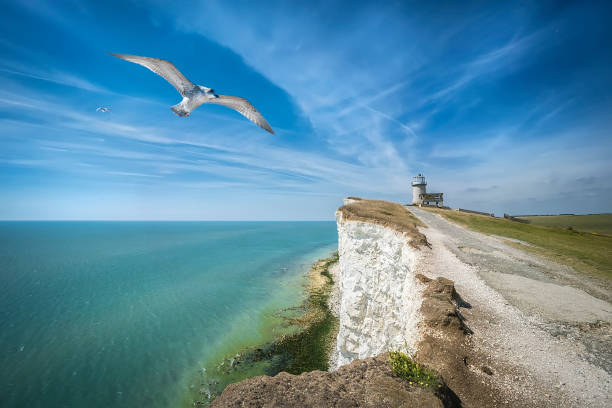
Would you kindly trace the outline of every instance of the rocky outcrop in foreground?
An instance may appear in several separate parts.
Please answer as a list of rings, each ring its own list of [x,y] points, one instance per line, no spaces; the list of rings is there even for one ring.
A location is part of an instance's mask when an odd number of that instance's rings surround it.
[[[352,363],[332,372],[314,371],[297,375],[291,375],[283,372],[273,377],[262,376],[253,378],[228,386],[219,398],[214,400],[210,407],[370,407],[374,408],[395,407],[437,407],[452,406],[450,395],[430,389],[409,385],[408,381],[394,377],[388,362],[388,354],[384,353],[376,357],[353,361]]]

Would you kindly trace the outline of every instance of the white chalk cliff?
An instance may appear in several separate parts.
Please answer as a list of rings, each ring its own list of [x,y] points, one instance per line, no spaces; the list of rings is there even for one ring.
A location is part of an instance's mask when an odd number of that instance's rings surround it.
[[[336,216],[338,230],[339,272],[337,283],[340,295],[339,320],[339,331],[337,339],[335,354],[332,359],[335,363],[334,369],[349,363],[354,359],[371,357],[390,350],[402,350],[413,354],[416,350],[416,345],[420,338],[417,326],[421,318],[419,311],[422,301],[419,283],[415,278],[415,267],[419,257],[418,250],[409,245],[409,238],[393,229],[374,223],[350,220],[343,220],[342,211],[337,211]]]

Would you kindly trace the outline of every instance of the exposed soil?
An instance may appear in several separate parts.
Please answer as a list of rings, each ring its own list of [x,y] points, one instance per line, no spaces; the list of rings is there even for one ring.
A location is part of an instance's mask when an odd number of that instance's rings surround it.
[[[274,377],[262,376],[253,378],[228,386],[219,398],[213,401],[210,407],[377,407],[436,407],[453,406],[450,398],[447,394],[418,386],[411,385],[406,381],[393,376],[388,360],[388,353],[372,358],[357,360],[332,372],[314,371],[297,375],[281,373]]]
[[[423,316],[420,328],[423,338],[418,345],[418,351],[416,355],[417,362],[437,370],[445,380],[448,386],[455,393],[457,406],[474,407],[485,407],[504,406],[507,400],[499,388],[485,379],[495,374],[486,360],[472,347],[471,338],[472,330],[467,326],[459,308],[469,306],[455,290],[454,281],[441,277],[432,280],[419,273],[416,277],[425,285],[423,302],[420,311]]]

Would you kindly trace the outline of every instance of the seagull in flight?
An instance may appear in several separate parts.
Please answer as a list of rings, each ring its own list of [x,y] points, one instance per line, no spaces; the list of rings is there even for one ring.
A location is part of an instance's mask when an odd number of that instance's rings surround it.
[[[112,109],[111,108],[103,107],[99,107],[95,110],[97,111],[106,112],[112,111]]]
[[[170,62],[162,59],[122,54],[114,53],[109,53],[114,56],[143,66],[166,79],[172,85],[176,88],[183,98],[181,102],[171,107],[171,110],[179,116],[184,117],[189,116],[192,111],[201,105],[207,103],[222,105],[235,110],[265,130],[273,134],[274,132],[266,120],[248,100],[240,97],[216,94],[213,89],[198,85],[196,85],[189,80]]]

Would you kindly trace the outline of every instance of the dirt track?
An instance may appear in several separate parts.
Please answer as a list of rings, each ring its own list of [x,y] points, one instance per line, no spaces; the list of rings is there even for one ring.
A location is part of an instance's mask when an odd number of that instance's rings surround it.
[[[471,341],[483,360],[474,365],[474,370],[484,362],[493,369],[493,375],[482,374],[482,381],[488,382],[503,393],[508,404],[514,406],[520,402],[535,406],[578,406],[601,407],[612,406],[612,306],[608,302],[612,296],[595,282],[576,273],[572,269],[540,258],[510,246],[503,239],[470,231],[422,209],[412,207],[409,209],[429,227],[422,229],[433,249],[424,249],[418,271],[431,277],[442,276],[453,280],[465,303],[461,310],[468,326],[474,332]]]

